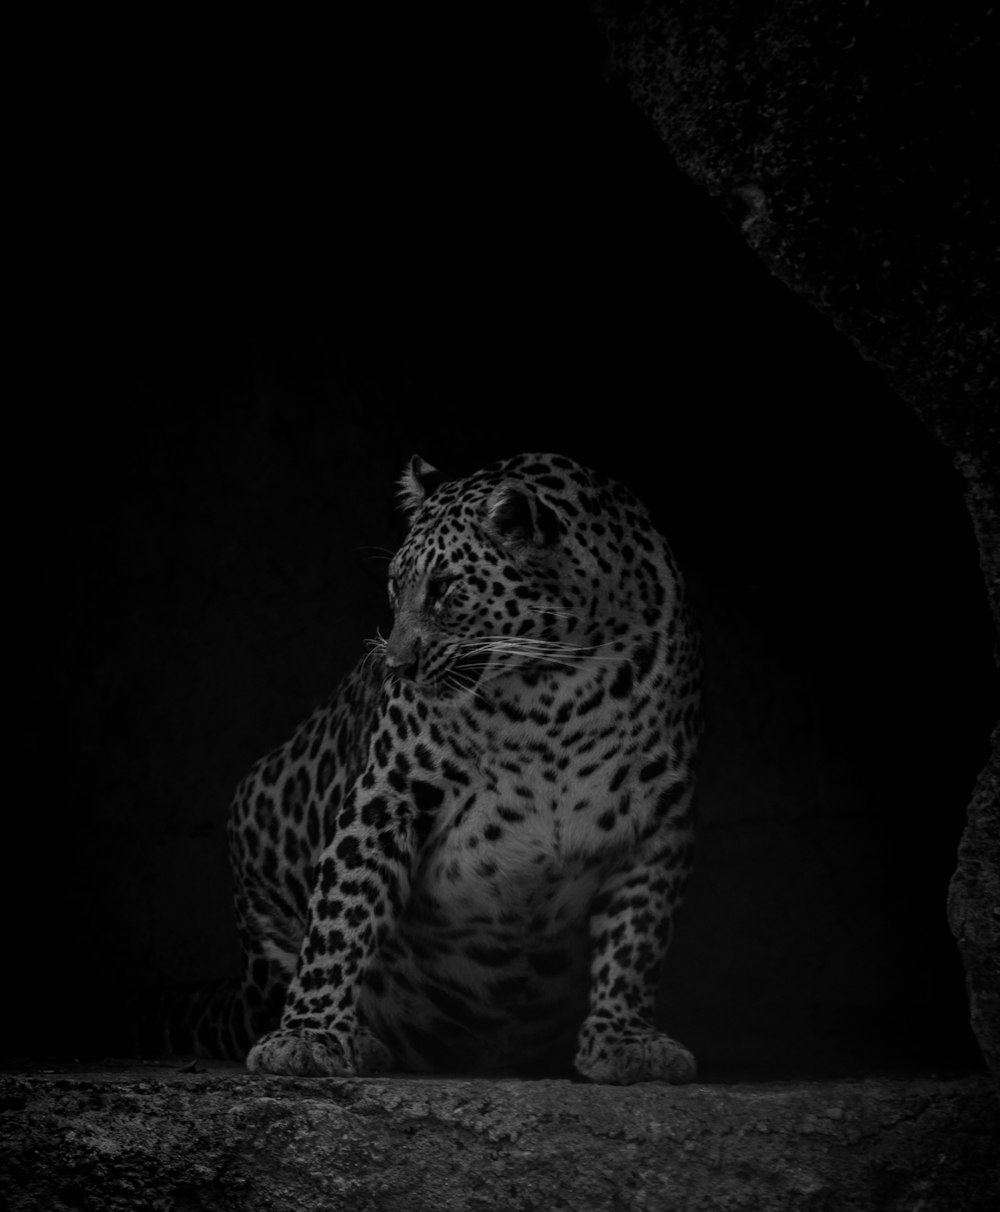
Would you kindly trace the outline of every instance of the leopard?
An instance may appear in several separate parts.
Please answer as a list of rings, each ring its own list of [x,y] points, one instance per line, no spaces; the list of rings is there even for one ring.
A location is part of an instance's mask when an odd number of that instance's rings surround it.
[[[243,1060],[251,1073],[345,1078],[383,1073],[564,1075],[595,1083],[690,1082],[697,1072],[693,1055],[654,1021],[654,1000],[693,857],[695,768],[700,737],[701,648],[681,572],[645,506],[623,485],[562,455],[529,453],[506,458],[463,478],[447,479],[417,454],[407,462],[397,485],[406,534],[388,565],[389,635],[377,634],[338,688],[280,745],[257,762],[237,788],[227,827],[242,975],[206,1050]]]

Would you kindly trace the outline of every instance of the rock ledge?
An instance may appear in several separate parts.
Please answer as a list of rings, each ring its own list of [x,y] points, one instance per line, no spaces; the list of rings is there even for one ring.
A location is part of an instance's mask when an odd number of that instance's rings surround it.
[[[1000,1188],[1000,1103],[987,1076],[723,1085],[598,1087],[568,1082],[401,1077],[309,1080],[251,1076],[234,1067],[152,1067],[0,1074],[0,1206],[21,1210],[118,1209],[364,1210],[541,1209],[677,1210],[724,1209],[970,1209],[983,1207]]]

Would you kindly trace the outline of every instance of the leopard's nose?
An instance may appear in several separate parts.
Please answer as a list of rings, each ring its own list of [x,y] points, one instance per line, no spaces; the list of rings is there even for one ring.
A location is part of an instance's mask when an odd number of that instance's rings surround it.
[[[419,664],[419,639],[407,640],[398,638],[395,629],[387,642],[385,659],[387,667],[399,676],[407,680],[415,681]]]
[[[387,654],[386,661],[387,667],[399,676],[407,680],[411,681],[415,680],[418,664],[417,658],[414,656],[409,659],[403,659],[395,658]]]

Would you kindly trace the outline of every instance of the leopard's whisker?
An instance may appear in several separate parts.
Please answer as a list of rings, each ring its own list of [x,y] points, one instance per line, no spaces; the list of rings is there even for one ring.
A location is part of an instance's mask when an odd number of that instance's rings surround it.
[[[561,651],[585,654],[594,653],[600,645],[585,645],[575,644],[565,641],[554,641],[525,636],[487,635],[473,638],[462,643],[470,645],[516,645],[526,649],[535,649],[539,651]]]
[[[363,642],[368,651],[367,651],[362,659],[361,667],[366,668],[372,661],[385,653],[386,649],[387,641],[382,635],[378,627],[376,627],[376,633],[374,637],[366,638]]]
[[[443,679],[444,684],[461,693],[469,693],[486,705],[490,703],[480,691],[478,685],[478,679],[474,680],[465,678],[455,670],[450,670]]]
[[[512,639],[504,637],[491,639],[471,641],[463,646],[467,657],[487,656],[494,657],[519,658],[525,662],[544,661],[562,664],[571,667],[586,668],[591,662],[618,663],[629,659],[624,655],[598,654],[586,646],[552,644],[541,642],[525,642],[523,638]]]

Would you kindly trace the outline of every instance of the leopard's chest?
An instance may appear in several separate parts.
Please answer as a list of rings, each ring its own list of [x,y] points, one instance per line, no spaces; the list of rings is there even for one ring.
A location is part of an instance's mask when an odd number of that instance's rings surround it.
[[[435,906],[449,921],[535,922],[535,930],[551,934],[582,919],[597,887],[634,841],[640,809],[634,807],[624,780],[616,780],[624,738],[606,724],[581,738],[579,727],[568,738],[527,730],[476,750],[475,760],[462,765],[463,777],[447,787],[445,798],[419,856],[414,893]]]

